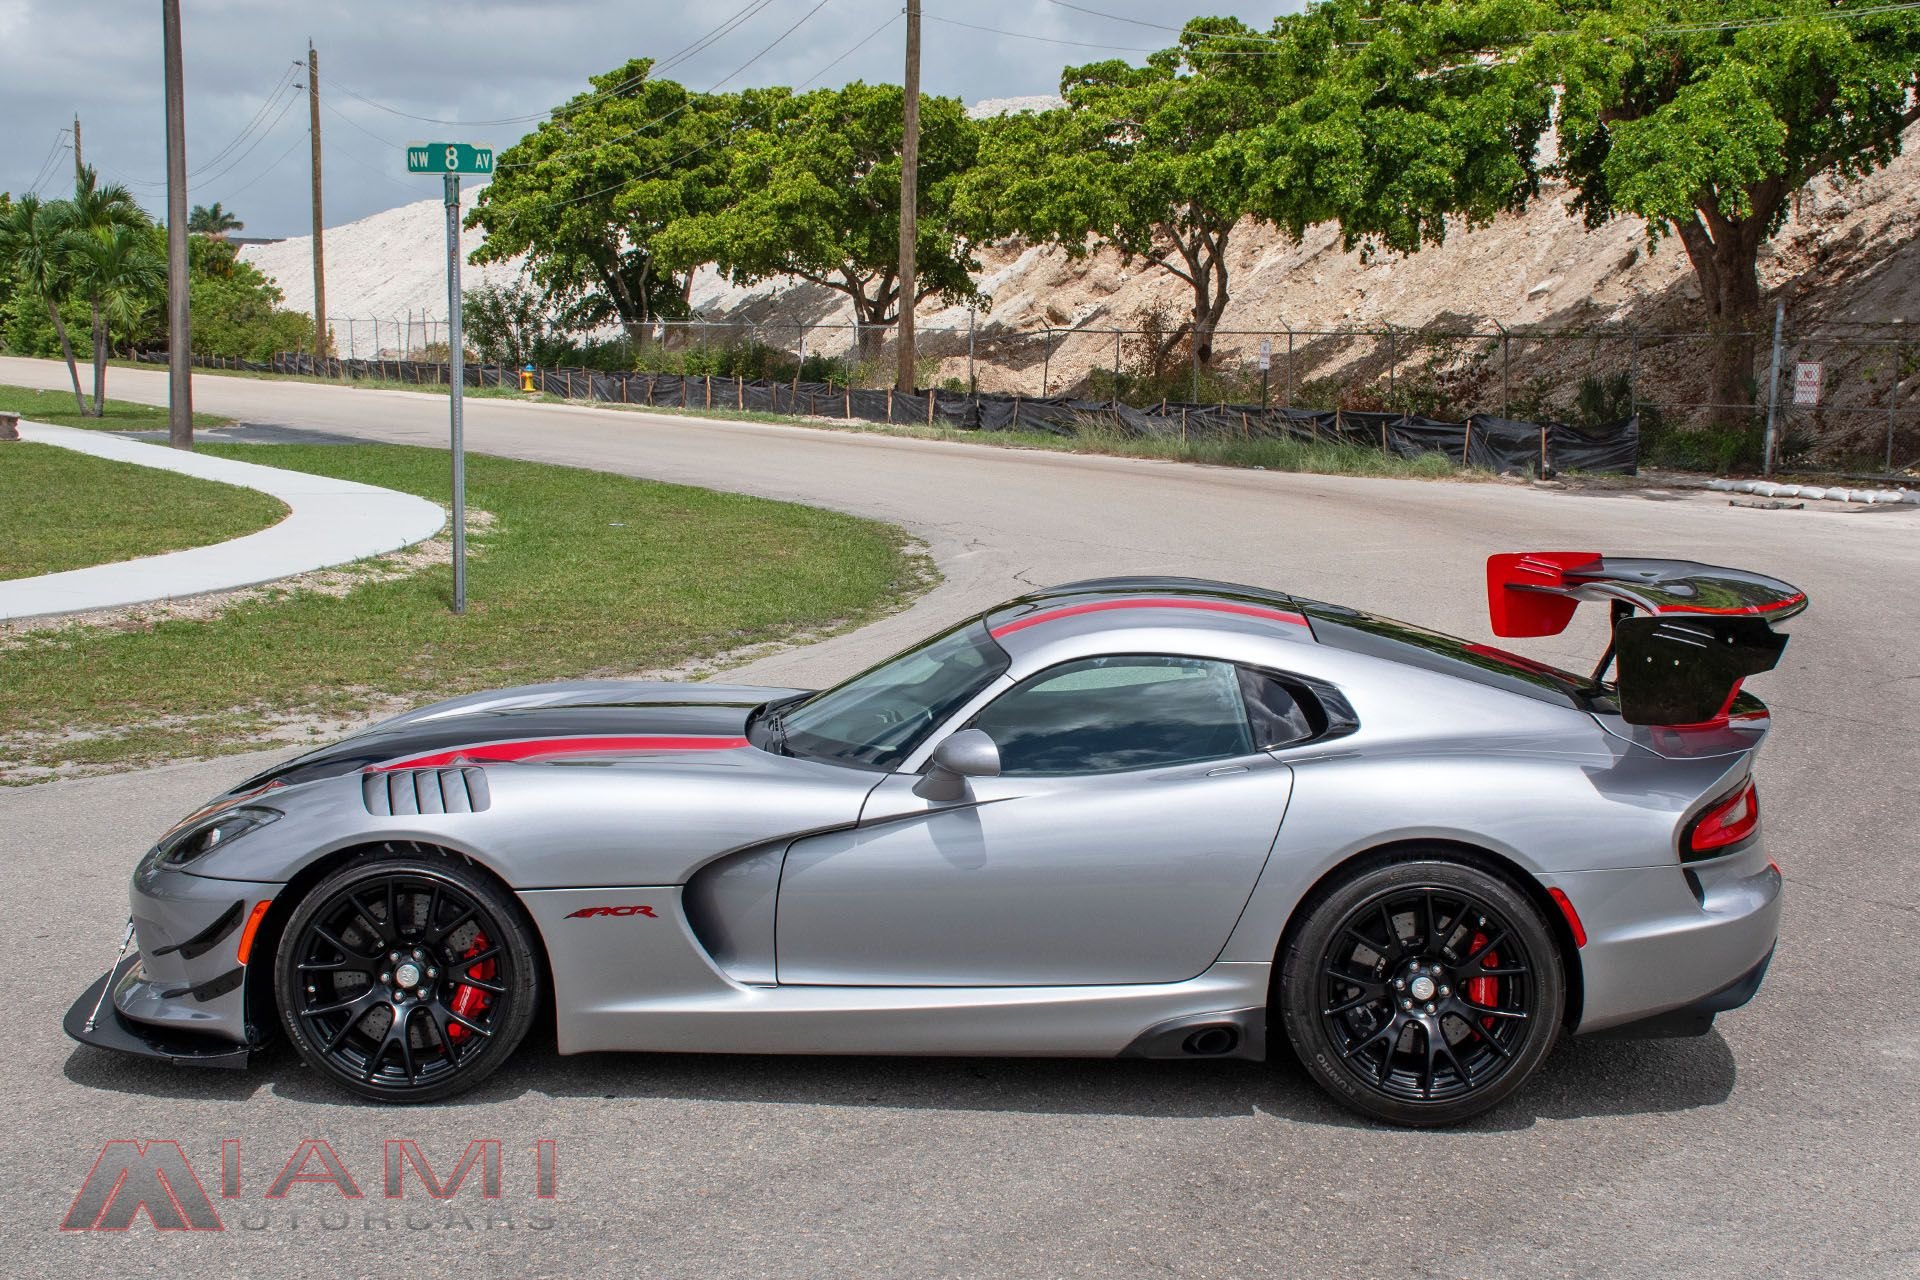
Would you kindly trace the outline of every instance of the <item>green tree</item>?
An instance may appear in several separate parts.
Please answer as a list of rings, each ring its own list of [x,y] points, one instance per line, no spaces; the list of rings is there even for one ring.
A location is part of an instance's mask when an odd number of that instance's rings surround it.
[[[739,96],[734,117],[742,123],[727,140],[721,203],[707,212],[692,211],[668,225],[655,241],[663,257],[681,269],[711,261],[735,283],[747,284],[787,275],[845,294],[852,305],[865,354],[872,354],[900,313],[898,258],[903,91],[899,86],[855,83],[794,96],[781,89]],[[970,238],[954,210],[955,189],[977,158],[978,130],[957,99],[922,96],[914,304],[935,295],[951,302],[975,298]]]
[[[71,231],[71,252],[75,280],[87,295],[93,314],[94,397],[91,415],[102,416],[105,396],[105,376],[112,334],[127,336],[157,307],[165,295],[166,265],[164,256],[156,252],[149,228],[135,225],[113,224]]]
[[[1572,30],[1532,41],[1541,79],[1565,85],[1559,113],[1561,167],[1590,226],[1625,213],[1645,218],[1650,241],[1678,238],[1688,257],[1718,340],[1707,393],[1726,419],[1753,402],[1756,331],[1764,326],[1757,260],[1763,245],[1783,226],[1795,195],[1817,176],[1854,180],[1888,164],[1900,150],[1902,130],[1920,118],[1920,13],[1825,0],[1592,0],[1562,4],[1555,25]]]
[[[970,220],[997,233],[1014,232],[1062,247],[1072,258],[1110,247],[1128,261],[1141,260],[1181,281],[1191,293],[1190,313],[1163,334],[1155,360],[1189,337],[1198,361],[1211,361],[1215,332],[1230,301],[1228,255],[1231,233],[1242,218],[1260,212],[1246,132],[1274,118],[1276,87],[1287,82],[1274,42],[1233,19],[1202,19],[1189,24],[1178,47],[1153,54],[1139,67],[1117,60],[1067,68],[1061,76],[1064,109],[1008,116],[987,124],[980,165],[963,183],[962,206]]]
[[[140,233],[151,226],[151,221],[122,184],[99,185],[96,172],[89,166],[76,178],[74,195],[64,211],[70,277],[75,294],[86,299],[90,307],[94,372],[92,416],[102,416],[106,362],[109,343],[108,303],[124,314],[135,314],[146,307],[138,307],[131,291],[156,278],[150,268],[150,240]],[[164,288],[164,260],[153,288]]]
[[[483,284],[463,294],[463,313],[466,340],[483,361],[519,367],[531,359],[534,349],[547,338],[547,314],[541,299],[524,282],[517,281],[505,286]]]
[[[190,233],[223,239],[230,233],[243,230],[246,225],[231,212],[224,209],[221,203],[217,201],[209,206],[194,205],[189,215],[188,224]]]
[[[40,301],[58,338],[60,352],[68,368],[79,413],[86,413],[86,405],[66,324],[59,308],[72,294],[67,210],[63,202],[43,203],[38,196],[28,192],[14,201],[0,230],[0,259],[7,263],[21,291]]]
[[[192,350],[197,354],[230,356],[265,362],[277,353],[312,350],[312,315],[280,308],[283,295],[279,288],[253,265],[239,259],[235,248],[224,241],[198,236],[189,244],[189,277]],[[162,322],[155,337],[165,338],[165,326]]]
[[[729,123],[727,99],[689,92],[677,82],[651,78],[651,60],[639,59],[591,79],[592,90],[557,109],[549,120],[499,155],[493,176],[466,224],[485,230],[487,242],[470,256],[475,263],[500,262],[525,253],[529,271],[563,328],[584,331],[617,321],[634,342],[643,342],[656,319],[686,315],[691,269],[663,267],[654,250],[656,236],[669,222],[712,204],[719,144]]]

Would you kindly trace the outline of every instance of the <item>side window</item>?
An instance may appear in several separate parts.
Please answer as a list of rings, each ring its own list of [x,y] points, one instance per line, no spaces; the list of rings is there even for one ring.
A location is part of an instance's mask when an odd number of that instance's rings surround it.
[[[1263,671],[1242,668],[1240,672],[1241,689],[1246,702],[1256,748],[1263,750],[1291,745],[1311,739],[1325,729],[1324,715],[1308,694],[1297,691],[1279,679]]]
[[[1194,658],[1150,656],[1110,656],[1065,663],[1022,682],[978,713],[968,726],[986,731],[999,747],[1003,775],[1093,773],[1174,765],[1249,754],[1254,748],[1237,669],[1229,663]]]

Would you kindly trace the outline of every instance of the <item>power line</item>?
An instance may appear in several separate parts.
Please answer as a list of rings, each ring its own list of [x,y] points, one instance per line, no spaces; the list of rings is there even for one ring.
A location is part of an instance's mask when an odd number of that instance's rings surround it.
[[[631,77],[608,89],[595,92],[578,101],[533,113],[487,120],[461,120],[426,116],[404,111],[367,96],[331,77],[330,86],[376,109],[396,116],[424,123],[477,127],[498,126],[538,122],[581,110],[600,101],[617,96],[635,85],[704,50],[770,5],[775,0],[753,0],[748,5],[691,43],[655,62],[644,76]]]
[[[215,167],[233,151],[263,120],[282,92],[286,91],[294,75],[297,64],[290,64],[282,73],[280,80],[263,100],[261,105],[241,131],[224,146],[189,173],[190,179]]]
[[[927,15],[929,20],[947,25],[1008,37],[1059,45],[1119,52],[1138,53],[1153,53],[1161,51],[1155,48],[1113,45],[1058,38],[1001,29],[933,15]]]
[[[712,148],[725,139],[715,138],[676,156],[654,169],[596,190],[563,200],[542,201],[536,207],[540,209],[555,209],[595,199],[626,186],[643,181],[676,168],[680,163]],[[895,12],[867,34],[818,70],[795,86],[796,93],[814,83],[900,20],[902,15]],[[752,118],[756,122],[771,119],[777,107],[772,107]],[[509,220],[510,225],[517,224],[522,215],[516,212]]]
[[[37,194],[39,187],[48,180],[54,170],[54,166],[58,155],[65,145],[65,140],[69,133],[67,127],[61,127],[57,132],[52,145],[37,172],[34,180],[27,189],[29,193]]]
[[[230,174],[269,137],[273,135],[299,98],[298,93],[288,96],[270,123],[251,143],[218,172],[204,175],[198,180],[201,185],[208,185]]]
[[[641,134],[676,117],[694,105],[695,96],[690,94],[681,104],[660,116],[650,119],[623,133],[595,140],[583,148],[561,151],[533,160],[496,165],[496,171],[524,168],[566,157],[588,154]],[[819,0],[816,4],[771,42],[704,91],[711,94],[742,73],[783,42],[832,0]]]
[[[239,187],[230,190],[225,193],[226,200],[233,200],[276,170],[307,140],[303,137],[296,136],[290,146],[274,161],[268,167]]]

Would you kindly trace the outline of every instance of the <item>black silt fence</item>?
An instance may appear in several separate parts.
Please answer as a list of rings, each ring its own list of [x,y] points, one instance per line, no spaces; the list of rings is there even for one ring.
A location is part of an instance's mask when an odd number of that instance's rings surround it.
[[[751,380],[733,377],[547,368],[533,371],[534,391],[569,398],[649,407],[746,411],[989,432],[1035,432],[1070,436],[1094,430],[1144,438],[1219,441],[1273,439],[1351,444],[1408,459],[1437,452],[1464,466],[1507,472],[1566,470],[1629,475],[1637,473],[1639,417],[1629,417],[1590,432],[1562,423],[1521,421],[1477,413],[1463,422],[1438,421],[1408,414],[1169,402],[1139,408],[1106,401],[928,390],[912,393],[796,381]],[[219,357],[194,357],[204,367],[354,379],[376,378],[420,385],[446,385],[451,374],[447,362],[321,358],[285,352],[266,363]],[[521,389],[521,370],[504,364],[465,364],[464,386]],[[141,361],[163,363],[166,353],[140,353]]]

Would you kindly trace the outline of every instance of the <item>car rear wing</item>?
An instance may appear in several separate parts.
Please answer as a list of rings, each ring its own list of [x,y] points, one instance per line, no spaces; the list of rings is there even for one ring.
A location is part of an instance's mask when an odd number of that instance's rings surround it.
[[[1631,724],[1685,727],[1724,724],[1745,678],[1774,668],[1787,642],[1772,626],[1805,610],[1807,595],[1785,582],[1749,572],[1683,561],[1609,557],[1587,552],[1529,552],[1489,556],[1487,567],[1489,607],[1494,634],[1504,637],[1538,637],[1563,632],[1581,601],[1607,602],[1610,607],[1610,642],[1591,679],[1598,689],[1610,666],[1615,668],[1614,689],[1623,719]]]

